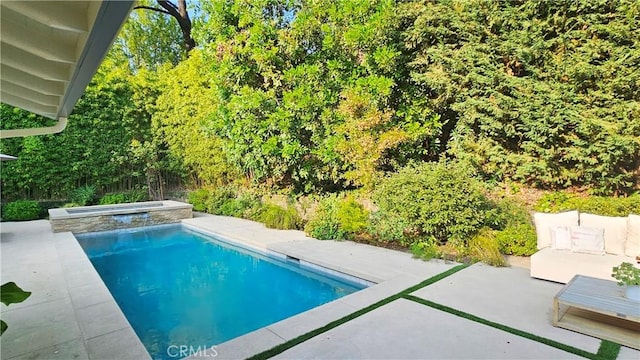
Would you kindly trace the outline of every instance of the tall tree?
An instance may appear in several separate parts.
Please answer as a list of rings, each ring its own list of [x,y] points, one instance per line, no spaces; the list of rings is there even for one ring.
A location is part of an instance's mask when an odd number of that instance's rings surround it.
[[[390,0],[370,1],[349,0],[341,1],[239,0],[234,2],[216,1],[202,5],[211,20],[207,25],[206,38],[214,44],[205,48],[206,62],[214,74],[212,84],[218,88],[220,95],[215,112],[208,120],[209,128],[225,141],[225,154],[253,181],[292,188],[297,191],[334,190],[349,186],[370,186],[375,173],[384,167],[392,169],[399,162],[387,160],[402,152],[397,149],[407,143],[421,142],[417,131],[430,116],[414,120],[405,115],[395,116],[399,93],[399,80],[402,76],[401,45],[394,2]]]
[[[170,15],[175,18],[179,25],[182,32],[183,42],[184,48],[187,54],[197,45],[191,35],[192,27],[192,23],[187,10],[186,0],[178,0],[177,5],[171,2],[172,1],[157,0],[158,5],[162,7],[160,8],[144,5],[140,5],[133,8],[136,9],[145,9]]]
[[[190,57],[173,68],[164,70],[163,75],[160,79],[161,92],[157,99],[152,119],[156,137],[162,139],[167,145],[172,154],[182,162],[189,173],[192,183],[198,185],[220,185],[238,177],[238,172],[233,168],[233,164],[227,161],[221,139],[204,129],[204,125],[217,105],[219,94],[216,88],[212,86],[211,79],[216,74],[210,72],[200,50],[195,48]]]
[[[185,58],[182,36],[178,23],[164,13],[151,11],[135,11],[130,17],[124,26],[113,48],[109,55],[121,62],[128,62],[133,73],[142,68],[155,70],[163,64],[169,63],[175,66]],[[147,0],[141,4],[151,4],[151,0]]]

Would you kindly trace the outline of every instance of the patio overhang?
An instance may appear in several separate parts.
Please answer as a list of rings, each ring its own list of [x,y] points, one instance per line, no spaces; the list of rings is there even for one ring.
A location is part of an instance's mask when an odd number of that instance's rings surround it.
[[[0,138],[4,138],[48,134],[62,131],[66,125],[66,120],[97,70],[136,1],[132,0],[113,1],[104,0],[96,1],[0,1],[1,30],[0,49],[0,101],[58,121],[56,125],[44,128],[4,130],[0,132]]]
[[[10,155],[2,154],[1,154],[0,152],[0,161],[8,161],[15,160],[18,158]]]

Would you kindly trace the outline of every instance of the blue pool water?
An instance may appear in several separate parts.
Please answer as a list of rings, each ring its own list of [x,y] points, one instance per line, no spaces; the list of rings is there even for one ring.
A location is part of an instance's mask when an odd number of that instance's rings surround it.
[[[178,225],[77,235],[79,242],[153,359],[174,359],[176,346],[209,347],[239,336],[359,290],[362,286],[334,279],[300,268],[297,264],[281,261],[226,244]]]

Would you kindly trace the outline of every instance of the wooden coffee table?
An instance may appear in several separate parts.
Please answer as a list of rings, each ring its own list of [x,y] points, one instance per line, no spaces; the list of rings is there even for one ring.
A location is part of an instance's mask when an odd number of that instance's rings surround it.
[[[617,343],[640,350],[640,302],[633,301],[625,298],[623,287],[618,286],[616,282],[580,275],[576,275],[553,299],[553,325]]]

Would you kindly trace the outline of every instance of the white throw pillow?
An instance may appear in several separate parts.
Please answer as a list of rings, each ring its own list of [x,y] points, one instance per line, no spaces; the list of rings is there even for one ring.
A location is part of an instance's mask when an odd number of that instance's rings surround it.
[[[552,248],[556,250],[571,250],[572,246],[570,228],[565,226],[557,226],[551,228]]]
[[[630,214],[627,220],[627,239],[625,245],[625,255],[632,257],[640,256],[640,215]]]
[[[580,213],[580,226],[590,228],[604,228],[604,233],[605,249],[606,253],[617,255],[623,255],[625,251],[625,244],[627,237],[627,217],[616,217],[602,216],[584,213]]]
[[[578,226],[578,220],[579,216],[578,211],[575,210],[556,214],[542,213],[534,213],[534,217],[537,239],[537,248],[541,249],[552,245],[550,228],[558,226],[565,226],[569,227],[574,226]]]
[[[600,228],[591,228],[579,226],[571,227],[571,252],[594,254],[597,255],[605,255],[604,240],[604,229]]]

